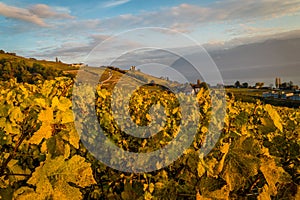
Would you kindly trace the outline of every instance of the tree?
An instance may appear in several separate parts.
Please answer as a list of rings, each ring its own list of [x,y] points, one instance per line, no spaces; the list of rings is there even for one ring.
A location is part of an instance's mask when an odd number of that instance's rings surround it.
[[[248,88],[249,84],[246,82],[245,81],[242,85],[243,88]]]
[[[283,89],[288,89],[286,90],[291,89],[292,89],[292,88],[294,85],[292,81],[288,81],[290,82],[285,82],[280,85],[280,88]]]
[[[242,87],[241,86],[240,82],[238,81],[235,82],[235,87],[238,88]]]
[[[263,82],[257,82],[255,85],[256,88],[262,88],[264,84]]]

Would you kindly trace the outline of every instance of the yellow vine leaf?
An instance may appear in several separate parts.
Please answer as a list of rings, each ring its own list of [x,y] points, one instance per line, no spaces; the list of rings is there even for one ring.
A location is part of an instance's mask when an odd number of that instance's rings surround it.
[[[32,176],[26,183],[36,186],[36,190],[29,190],[25,193],[15,194],[16,198],[14,199],[24,199],[23,195],[30,199],[34,198],[37,199],[49,199],[58,200],[67,199],[78,200],[82,199],[82,195],[79,188],[71,186],[69,183],[72,183],[80,187],[85,187],[96,183],[95,179],[94,181],[92,170],[89,163],[85,162],[85,160],[82,156],[75,155],[70,159],[66,161],[63,155],[52,160],[49,155],[45,162],[35,169],[35,171]]]
[[[206,126],[202,126],[201,129],[202,134],[203,133],[207,133],[208,132],[208,128]]]
[[[60,98],[59,100],[57,96],[55,96],[52,100],[52,105],[51,105],[53,109],[57,109],[64,112],[65,111],[69,109],[72,105],[72,104],[71,100],[65,97],[60,97]]]
[[[12,122],[22,122],[24,120],[24,116],[22,112],[21,111],[20,107],[14,107],[11,111],[10,115],[9,115],[11,123]]]
[[[53,200],[59,200],[64,199],[68,200],[69,199],[76,200],[80,200],[82,199],[82,195],[79,189],[76,188],[76,189],[68,184],[67,182],[61,180],[60,179],[58,183],[59,187],[55,187],[54,190],[53,196]]]
[[[203,166],[201,162],[198,162],[197,165],[197,171],[198,177],[202,177],[204,175],[206,171],[204,166]]]
[[[164,187],[164,183],[160,182],[156,182],[155,184],[155,188],[158,189],[158,190],[163,188]]]
[[[196,196],[196,200],[201,200],[202,198],[199,192],[200,191],[197,191]]]
[[[149,192],[152,193],[153,193],[154,189],[155,189],[155,185],[152,183],[150,183],[149,186]]]
[[[65,110],[67,111],[62,112],[64,111],[58,111],[56,114],[55,122],[58,123],[64,124],[74,122],[74,118],[72,110]]]
[[[283,131],[283,127],[281,122],[281,118],[277,112],[277,111],[273,109],[271,105],[267,104],[265,107],[265,109],[268,113],[270,117],[273,121],[274,125],[282,132]]]
[[[9,134],[10,133],[14,133],[13,130],[13,128],[10,122],[6,120],[7,119],[3,117],[1,118],[0,119],[0,128],[3,128],[5,132]]]
[[[177,113],[179,111],[179,107],[176,107],[172,112],[173,115]]]
[[[46,110],[42,110],[39,114],[38,119],[43,122],[46,122],[51,123],[53,120],[53,110],[50,108],[46,108]]]
[[[41,98],[38,98],[34,99],[35,102],[42,107],[46,107],[46,103],[45,99]]]
[[[13,129],[12,125],[8,122],[5,126],[4,129],[6,132],[7,133],[15,133],[13,130]]]
[[[47,143],[48,142],[44,141],[41,146],[40,151],[41,149],[41,153],[47,153]]]
[[[62,124],[67,123],[74,122],[74,118],[72,110],[66,110],[68,111],[64,112],[64,114],[63,114],[61,123],[64,123]]]
[[[53,108],[56,108],[59,104],[59,100],[57,96],[56,96],[54,97],[53,98],[51,104],[52,109]]]
[[[13,197],[14,200],[24,200],[33,199],[37,200],[41,199],[41,197],[37,195],[39,194],[34,193],[34,189],[29,187],[22,187],[18,189],[14,192]]]
[[[30,175],[31,171],[28,168],[22,169],[23,168],[19,165],[18,164],[19,161],[14,159],[12,160],[8,163],[8,167],[9,171],[13,174],[26,174]],[[13,176],[14,181],[18,181],[26,179],[26,176]]]
[[[297,192],[295,196],[295,199],[300,199],[300,186],[298,184],[297,188]]]
[[[229,143],[225,143],[220,147],[220,151],[224,154],[226,154],[223,156],[226,156],[229,150],[230,146],[230,144]]]
[[[262,187],[262,192],[258,195],[257,199],[260,200],[271,200],[269,191],[269,187],[266,185],[264,185],[263,189]]]
[[[28,142],[32,144],[40,144],[40,142],[44,139],[42,138],[49,139],[52,135],[52,128],[50,124],[44,122],[38,131],[35,132]]]
[[[223,170],[225,159],[229,151],[230,144],[228,143],[224,143],[223,146],[220,147],[220,151],[224,154],[221,160],[220,160],[218,165],[216,169],[216,174],[218,174]]]
[[[68,158],[70,155],[70,146],[67,144],[65,144],[64,154],[64,158]]]
[[[0,127],[3,128],[6,126],[6,118],[5,117],[1,117],[0,120]]]
[[[80,138],[79,134],[75,128],[74,124],[73,123],[71,124],[67,124],[66,126],[66,130],[64,130],[62,135],[62,139],[68,142],[74,147],[77,149],[79,148],[79,144]]]
[[[147,112],[146,117],[148,121],[151,121],[151,117]]]
[[[5,176],[1,176],[0,179],[0,188],[3,188],[1,189],[6,188],[8,187],[10,183],[9,182],[9,178],[8,180]]]
[[[216,199],[225,200],[229,200],[229,196],[230,192],[229,187],[230,186],[226,185],[224,186],[220,189],[213,191],[209,191],[207,190],[203,191],[203,195],[202,199],[207,200]]]
[[[216,160],[213,156],[213,158],[205,161],[205,166],[204,164],[205,169],[207,172],[207,176],[212,177],[216,177],[215,172],[215,170],[214,170],[218,163],[217,158]]]

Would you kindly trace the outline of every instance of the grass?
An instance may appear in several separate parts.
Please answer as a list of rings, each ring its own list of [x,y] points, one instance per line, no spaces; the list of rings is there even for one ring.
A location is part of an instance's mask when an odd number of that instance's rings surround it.
[[[97,78],[97,77],[100,73],[101,75],[100,81],[104,81],[108,79],[110,70],[113,76],[108,81],[104,83],[104,86],[111,87],[113,87],[115,84],[130,85],[134,86],[141,85],[149,83],[153,81],[157,84],[169,87],[173,87],[179,85],[176,83],[165,80],[137,71],[133,72],[128,70],[123,71],[126,73],[122,73],[118,71],[112,70],[102,67],[85,67],[80,69],[80,71],[81,75],[85,74],[86,75],[82,76],[86,81],[89,80]],[[108,85],[112,85],[113,86],[108,86]]]
[[[234,94],[235,95],[240,95],[256,97],[262,97],[262,95],[265,91],[266,92],[270,90],[263,89],[259,89],[245,88],[226,88],[226,92],[230,92]]]

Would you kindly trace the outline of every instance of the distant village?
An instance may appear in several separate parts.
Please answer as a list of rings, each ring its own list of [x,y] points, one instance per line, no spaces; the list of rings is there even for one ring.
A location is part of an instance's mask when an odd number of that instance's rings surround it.
[[[200,90],[202,88],[237,88],[254,89],[258,89],[267,90],[262,94],[262,98],[270,99],[274,99],[291,100],[300,101],[300,93],[299,86],[294,84],[293,83],[292,81],[286,82],[281,83],[281,78],[277,77],[275,79],[275,87],[273,83],[268,86],[264,86],[264,82],[258,82],[253,86],[249,86],[248,82],[241,83],[237,80],[234,85],[226,85],[218,84],[215,86],[211,86],[208,84],[199,80],[197,80],[196,84],[192,83],[179,84],[177,87],[173,88],[174,92],[182,92],[186,94],[192,95],[197,94]],[[74,63],[69,66],[73,67],[79,67],[88,66],[83,63]],[[136,69],[136,67],[135,66],[131,66],[129,70],[129,71],[134,72],[138,71],[139,73],[141,69]],[[172,81],[167,77],[160,77],[160,79],[165,80],[172,82],[176,82],[177,81]],[[115,69],[119,68],[115,68],[111,67],[111,68]]]
[[[191,95],[196,94],[200,91],[201,88],[236,88],[255,89],[259,89],[266,90],[266,92],[263,92],[262,97],[263,98],[284,99],[282,100],[293,100],[300,101],[300,93],[299,86],[294,84],[293,83],[292,81],[286,82],[281,83],[281,78],[276,77],[275,80],[275,88],[273,84],[271,84],[268,86],[264,86],[264,82],[258,82],[253,86],[249,86],[248,82],[241,83],[237,80],[234,85],[226,85],[218,84],[215,86],[211,86],[205,82],[201,82],[201,80],[197,80],[196,84],[191,83],[181,84],[177,87],[173,88],[174,92],[183,92],[183,93]],[[160,79],[170,81],[168,77],[160,77]],[[136,70],[135,66],[131,66],[130,71],[134,71]]]
[[[187,85],[186,84],[181,86],[177,88],[177,91],[183,92],[187,94],[197,94],[200,89],[201,88],[208,88],[206,87],[214,88],[235,88],[256,89],[260,89],[266,91],[262,93],[262,98],[287,100],[291,100],[300,101],[300,92],[299,87],[298,85],[294,85],[292,81],[281,83],[281,79],[276,77],[275,82],[275,88],[272,83],[270,86],[266,87],[263,82],[259,82],[257,83],[253,86],[249,86],[248,83],[242,83],[242,84],[238,81],[233,85],[223,85],[219,84],[215,86],[210,86],[204,82],[199,81],[198,79],[196,84],[190,84],[191,87],[187,87]]]
[[[287,83],[288,82],[281,83],[281,79],[280,78],[276,78],[275,81],[275,88],[272,88],[272,90],[267,92],[264,92],[262,96],[264,97],[262,98],[272,98],[276,99],[293,100],[300,101],[300,92],[299,87],[298,85],[294,85],[291,81]]]

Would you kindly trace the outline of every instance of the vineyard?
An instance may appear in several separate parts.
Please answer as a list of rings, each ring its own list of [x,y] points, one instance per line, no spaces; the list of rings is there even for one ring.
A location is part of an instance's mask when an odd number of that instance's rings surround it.
[[[122,200],[141,199],[287,199],[300,199],[300,109],[277,107],[260,103],[246,103],[235,101],[232,95],[226,96],[226,113],[223,126],[214,122],[210,92],[202,88],[196,98],[197,102],[192,102],[192,97],[182,94],[176,95],[167,89],[156,85],[145,85],[130,95],[129,103],[130,120],[139,127],[148,125],[155,120],[154,129],[159,132],[148,138],[136,138],[133,130],[130,136],[120,127],[127,127],[126,123],[121,126],[122,119],[115,119],[123,113],[114,113],[112,109],[113,93],[111,88],[106,88],[99,85],[95,94],[94,111],[84,105],[72,103],[72,92],[75,81],[68,77],[58,77],[52,80],[38,81],[34,84],[19,82],[15,79],[0,82],[0,188],[0,199],[34,199],[38,200],[51,199],[118,199]],[[78,133],[74,121],[74,108],[78,114],[76,120],[78,122],[84,121],[87,112],[96,112],[98,121],[105,134],[117,147],[129,152],[148,153],[164,147],[176,137],[181,126],[185,125],[183,121],[188,119],[195,123],[185,127],[182,133],[188,135],[192,132],[196,132],[195,137],[189,139],[193,142],[181,156],[169,165],[152,172],[124,172],[113,169],[99,160],[83,144],[97,144],[97,132],[86,134]],[[200,149],[204,145],[211,145],[206,139],[211,123],[214,129],[220,132],[220,136],[208,155],[203,156]],[[180,102],[197,103],[199,109],[184,118]],[[111,155],[102,148],[108,162],[113,163],[113,158],[120,155]],[[117,100],[127,98],[117,89]],[[149,160],[141,160],[139,167],[149,165]],[[124,163],[123,169],[131,168],[130,162]],[[158,113],[158,118],[154,119],[153,113]],[[165,165],[161,161],[154,165]],[[94,126],[92,121],[87,122],[90,126]],[[145,135],[153,134],[145,131]]]

